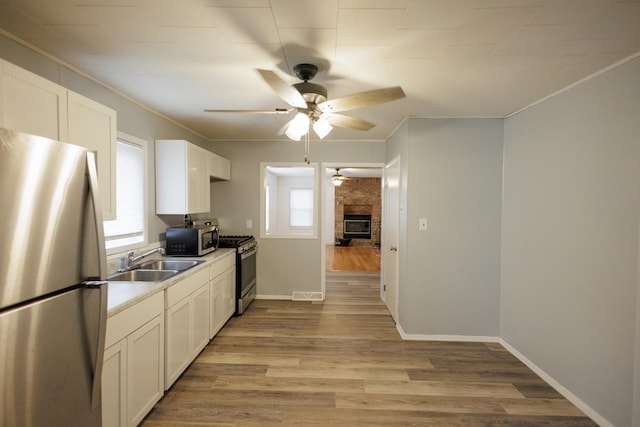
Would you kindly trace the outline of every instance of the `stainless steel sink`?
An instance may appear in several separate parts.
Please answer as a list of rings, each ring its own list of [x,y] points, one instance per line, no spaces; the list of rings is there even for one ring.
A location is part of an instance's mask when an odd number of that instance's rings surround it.
[[[201,263],[203,261],[189,260],[153,260],[140,265],[140,269],[157,270],[172,270],[183,271],[193,267]]]
[[[169,278],[179,273],[179,271],[174,269],[170,270],[166,269],[162,270],[158,269],[136,269],[118,273],[107,278],[108,281],[142,281],[146,282],[161,281]]]

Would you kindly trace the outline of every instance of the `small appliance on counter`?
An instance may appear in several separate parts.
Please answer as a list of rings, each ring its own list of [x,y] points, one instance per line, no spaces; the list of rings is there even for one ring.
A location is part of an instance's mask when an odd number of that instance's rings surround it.
[[[215,219],[203,220],[191,221],[183,226],[173,227],[166,228],[166,255],[171,256],[202,256],[217,250],[219,243],[219,231],[216,218]]]

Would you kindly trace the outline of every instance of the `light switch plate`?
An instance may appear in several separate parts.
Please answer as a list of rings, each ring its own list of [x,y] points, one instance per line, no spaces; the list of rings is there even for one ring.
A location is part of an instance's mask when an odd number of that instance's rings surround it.
[[[426,231],[427,229],[427,218],[420,218],[419,221],[419,230],[422,231]]]
[[[251,229],[253,226],[252,221],[251,219],[247,219],[246,222],[246,227],[247,229]]]

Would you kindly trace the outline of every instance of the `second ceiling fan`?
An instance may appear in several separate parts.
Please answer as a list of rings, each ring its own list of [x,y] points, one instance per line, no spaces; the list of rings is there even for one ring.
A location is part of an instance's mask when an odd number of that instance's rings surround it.
[[[302,82],[290,85],[283,80],[273,71],[258,69],[259,74],[278,96],[293,108],[287,109],[278,108],[273,110],[231,110],[205,109],[206,112],[223,113],[250,113],[285,114],[296,111],[296,116],[283,127],[288,137],[294,140],[300,140],[302,136],[308,134],[310,124],[317,135],[322,139],[331,131],[333,126],[365,131],[372,128],[376,125],[365,120],[336,113],[396,100],[406,96],[401,87],[397,86],[361,92],[329,100],[325,86],[310,82],[318,72],[318,67],[312,64],[304,63],[294,66],[294,71],[296,75]]]

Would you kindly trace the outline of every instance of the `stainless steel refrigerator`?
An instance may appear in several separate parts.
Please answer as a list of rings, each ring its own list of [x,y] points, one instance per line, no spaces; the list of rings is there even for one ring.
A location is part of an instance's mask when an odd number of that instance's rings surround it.
[[[0,128],[0,427],[56,426],[101,426],[100,393],[107,306],[106,261],[101,210],[98,195],[95,154],[80,147]]]

